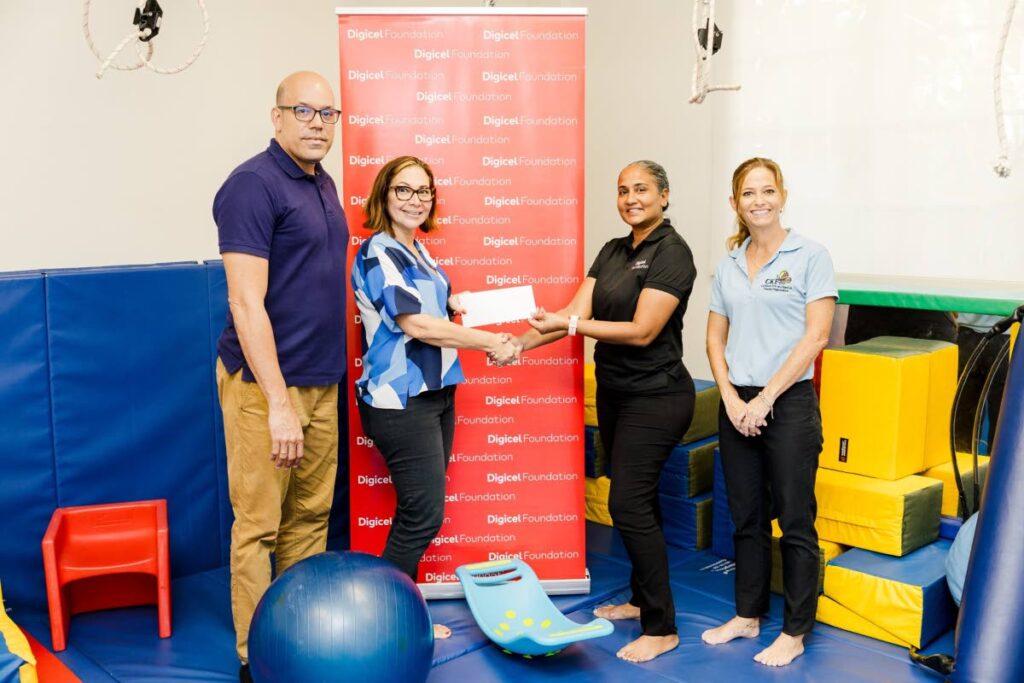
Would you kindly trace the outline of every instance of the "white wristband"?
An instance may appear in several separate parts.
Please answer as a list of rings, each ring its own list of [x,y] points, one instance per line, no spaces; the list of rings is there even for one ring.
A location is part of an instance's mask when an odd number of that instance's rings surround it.
[[[568,321],[568,325],[567,332],[569,336],[574,336],[576,335],[579,319],[579,315],[570,315]]]

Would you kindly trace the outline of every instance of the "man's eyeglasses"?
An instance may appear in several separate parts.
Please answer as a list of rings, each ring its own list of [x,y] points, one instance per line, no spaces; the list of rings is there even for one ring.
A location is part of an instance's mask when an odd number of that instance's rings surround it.
[[[287,110],[291,110],[298,121],[303,122],[313,121],[314,115],[319,114],[321,121],[325,124],[333,125],[339,122],[341,111],[333,108],[326,108],[319,110],[309,106],[303,105],[288,106],[282,105],[277,105],[277,109]]]
[[[433,188],[423,187],[414,190],[413,188],[405,185],[391,186],[396,198],[400,201],[407,201],[411,199],[414,193],[422,202],[427,202],[432,201],[435,195],[435,191]]]

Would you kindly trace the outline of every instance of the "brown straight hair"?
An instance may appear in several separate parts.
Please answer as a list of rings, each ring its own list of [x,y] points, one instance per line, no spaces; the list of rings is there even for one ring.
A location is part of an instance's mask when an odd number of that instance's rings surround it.
[[[431,189],[436,191],[434,184],[434,175],[429,165],[417,157],[411,156],[399,156],[386,163],[380,170],[375,179],[364,209],[366,220],[362,226],[376,232],[384,232],[390,236],[394,236],[390,218],[387,211],[388,195],[393,178],[402,171],[412,166],[418,166],[424,170],[428,176]],[[436,214],[437,202],[436,195],[431,204],[426,221],[418,229],[427,234],[437,229]]]

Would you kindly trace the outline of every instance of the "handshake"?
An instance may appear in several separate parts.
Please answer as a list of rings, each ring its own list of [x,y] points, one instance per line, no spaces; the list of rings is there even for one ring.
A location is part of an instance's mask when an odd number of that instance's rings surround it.
[[[494,334],[495,340],[486,350],[488,358],[499,367],[517,362],[521,354],[523,346],[520,339],[507,333]]]

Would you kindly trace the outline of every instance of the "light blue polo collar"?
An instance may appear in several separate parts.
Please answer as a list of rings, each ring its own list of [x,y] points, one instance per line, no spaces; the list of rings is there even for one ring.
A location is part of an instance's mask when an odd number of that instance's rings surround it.
[[[773,262],[781,253],[795,251],[805,246],[806,240],[792,229],[786,229],[787,235],[777,252],[768,263]],[[745,254],[752,239],[749,235],[742,244],[728,254],[733,259],[744,274],[749,276],[746,269],[746,261]]]

